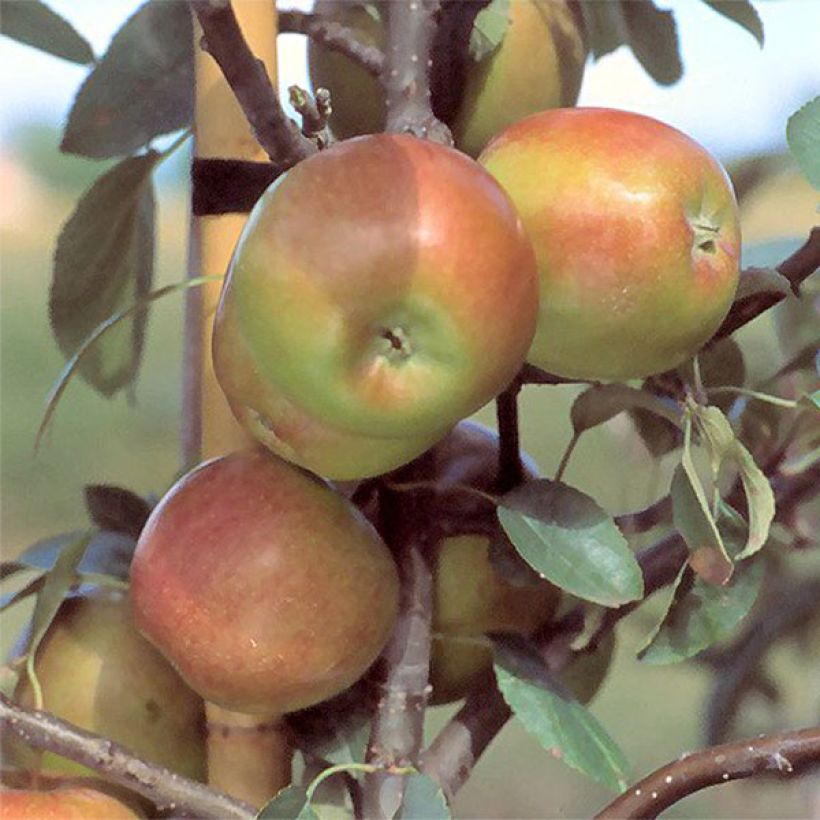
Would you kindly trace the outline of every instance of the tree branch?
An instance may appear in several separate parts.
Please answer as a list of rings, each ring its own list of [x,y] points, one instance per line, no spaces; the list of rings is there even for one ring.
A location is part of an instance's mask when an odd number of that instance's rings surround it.
[[[432,46],[436,30],[436,18],[441,0],[407,0],[388,4],[388,46],[384,69],[381,76],[386,95],[387,117],[386,131],[393,133],[408,133],[447,145],[453,145],[450,130],[433,115],[431,104],[430,75]]]
[[[449,800],[457,792],[486,748],[510,716],[510,710],[499,694],[490,695],[486,680],[483,685],[471,691],[461,709],[442,730],[424,754],[422,770],[438,781]],[[671,533],[654,545],[639,552],[637,556],[644,577],[645,599],[658,590],[674,581],[688,556],[688,550],[682,538],[676,533]],[[538,648],[553,673],[560,673],[578,653],[565,651],[568,636],[576,634],[582,604],[567,614],[541,642]],[[788,482],[774,482],[778,510],[782,512],[820,493],[820,469],[807,471]],[[614,609],[608,609],[591,642],[596,642],[613,629],[619,621],[644,602],[639,601]]]
[[[385,57],[382,51],[377,47],[363,44],[357,37],[353,30],[318,14],[292,10],[284,10],[278,12],[279,32],[303,34],[330,51],[335,51],[349,58],[374,77],[379,77],[384,68]]]
[[[597,815],[598,820],[612,820],[616,818],[655,818],[661,812],[685,797],[704,788],[733,780],[768,774],[788,778],[820,764],[820,726],[766,737],[715,746],[687,755],[649,775],[610,804]]]
[[[150,800],[161,809],[203,818],[235,818],[242,820],[255,817],[256,811],[253,807],[177,774],[168,769],[144,761],[117,743],[90,733],[59,719],[47,712],[26,710],[0,695],[0,722],[6,730],[13,733],[35,749],[52,751],[65,756],[98,772],[114,783],[127,788]]]
[[[301,134],[297,126],[286,116],[263,63],[255,58],[248,46],[229,0],[189,0],[204,34],[204,47],[216,61],[239,103],[257,140],[279,170],[285,170],[316,151],[316,146]]]
[[[407,777],[392,770],[398,767],[417,766],[423,739],[424,714],[429,693],[430,634],[433,590],[432,573],[426,556],[424,528],[418,525],[421,512],[419,498],[415,494],[401,498],[399,493],[382,487],[379,512],[382,534],[393,549],[400,573],[401,593],[398,620],[382,656],[385,669],[381,695],[373,720],[366,761],[379,767],[378,771],[366,775],[363,782],[362,799],[363,816],[369,818],[393,818],[400,806]]]

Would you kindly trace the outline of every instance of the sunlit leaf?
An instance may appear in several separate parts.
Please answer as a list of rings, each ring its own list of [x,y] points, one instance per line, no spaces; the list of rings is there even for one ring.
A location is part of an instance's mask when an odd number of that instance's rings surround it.
[[[591,498],[578,490],[564,484],[543,479],[526,483],[504,496],[498,510],[498,517],[506,533],[521,556],[540,575],[565,590],[585,599],[608,606],[617,606],[643,597],[643,580],[639,566],[625,539],[610,516]]]
[[[477,13],[471,33],[469,50],[471,56],[475,62],[479,62],[488,56],[499,47],[507,31],[509,24],[509,8],[510,0],[492,0]]]

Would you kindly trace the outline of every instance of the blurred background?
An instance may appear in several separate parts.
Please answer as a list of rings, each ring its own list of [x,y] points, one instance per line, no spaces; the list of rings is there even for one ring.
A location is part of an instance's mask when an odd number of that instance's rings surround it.
[[[32,449],[47,392],[64,363],[48,328],[47,299],[54,242],[79,195],[106,166],[59,153],[60,128],[86,70],[0,38],[0,343],[0,453],[3,556],[7,559],[40,538],[86,525],[81,488],[88,483],[117,483],[144,493],[161,493],[177,472],[181,377],[181,296],[171,296],[152,307],[144,362],[134,394],[105,401],[78,380],[70,385],[39,453]],[[680,0],[658,4],[676,11],[686,73],[672,88],[657,87],[625,48],[588,67],[579,104],[620,107],[653,115],[688,132],[730,166],[760,154],[779,158],[743,200],[744,265],[777,263],[798,246],[818,219],[818,197],[785,154],[786,117],[820,91],[820,4],[814,0],[761,0],[756,4],[765,25],[766,47],[701,3]],[[702,744],[700,714],[711,681],[708,669],[695,663],[667,668],[643,666],[633,658],[663,601],[655,601],[622,623],[615,666],[592,709],[642,774]],[[454,805],[457,817],[582,817],[603,806],[611,796],[544,753],[519,725],[509,725],[489,751]],[[668,492],[669,464],[652,461],[627,420],[621,418],[583,437],[565,479],[596,497],[612,514],[643,507]],[[705,792],[679,803],[668,817],[820,817],[820,783],[807,779],[786,785],[749,780]],[[748,734],[818,722],[820,667],[816,640],[813,666],[807,666],[806,647],[785,643],[774,654],[771,673],[785,694],[782,704],[754,703],[744,716],[743,729]],[[187,156],[178,156],[160,170],[157,286],[184,279],[188,211]],[[577,389],[529,387],[522,402],[524,444],[546,474],[553,473],[570,433],[567,411]],[[50,0],[49,4],[73,23],[101,54],[116,29],[139,4],[133,0]],[[778,318],[766,315],[740,332],[752,378],[770,375],[781,356],[771,324]],[[307,85],[304,42],[297,34],[280,36],[280,85]],[[5,652],[15,636],[7,618],[0,641]],[[443,722],[450,712],[436,709],[433,725]],[[493,412],[485,409],[478,418],[492,424]],[[25,607],[16,607],[15,621],[26,616]]]

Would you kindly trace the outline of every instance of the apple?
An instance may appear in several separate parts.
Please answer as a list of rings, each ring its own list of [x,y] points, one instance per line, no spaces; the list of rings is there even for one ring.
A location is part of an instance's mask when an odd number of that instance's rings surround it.
[[[0,817],[10,820],[89,820],[96,818],[103,820],[126,820],[140,816],[111,796],[87,787],[63,787],[45,791],[0,788]]]
[[[503,131],[486,148],[478,159],[512,196],[536,250],[541,289],[538,329],[527,361],[552,373],[576,379],[631,379],[666,371],[691,358],[716,331],[731,306],[739,277],[740,235],[737,206],[731,184],[722,166],[701,146],[681,132],[655,119],[629,112],[598,108],[552,110],[528,117]]]
[[[369,522],[345,498],[321,480],[261,449],[238,452],[207,462],[186,475],[161,500],[142,531],[131,567],[131,599],[137,626],[175,666],[190,686],[209,702],[235,712],[276,717],[330,698],[356,681],[378,656],[393,626],[398,606],[398,576],[392,556]]]
[[[204,713],[202,700],[187,687],[167,661],[135,629],[127,599],[119,591],[96,590],[65,600],[36,653],[35,668],[43,693],[43,705],[46,710],[82,728],[110,738],[133,750],[138,755],[192,778],[205,779]],[[39,754],[12,737],[5,737],[4,750],[13,762],[25,768],[40,768],[49,773],[87,774],[88,770],[79,764],[47,751],[38,765]],[[21,705],[32,708],[35,702],[32,690],[24,676],[14,697]]]
[[[533,250],[514,208],[500,186],[476,163],[455,150],[406,135],[372,135],[340,143],[301,162],[273,184],[255,206],[237,246],[222,293],[214,327],[213,350],[217,377],[240,420],[255,417],[251,432],[269,428],[276,437],[287,415],[308,426],[316,422],[330,432],[384,440],[393,465],[400,450],[408,460],[502,390],[516,374],[533,339],[538,304],[538,287]],[[234,359],[244,359],[241,389],[234,395]],[[363,459],[360,476],[375,472],[372,459]],[[357,465],[349,464],[346,477],[354,477]]]
[[[256,440],[284,459],[334,481],[354,480],[380,475],[403,465],[431,447],[447,430],[419,438],[376,438],[340,430],[330,424],[317,420],[273,388],[270,383],[261,378],[235,316],[236,306],[234,300],[225,300],[220,319],[220,343],[214,349],[214,362],[230,407],[236,419]],[[255,407],[264,408],[264,415],[258,411]]]
[[[569,4],[563,0],[511,0],[508,11],[509,23],[500,45],[477,62],[472,62],[466,74],[462,98],[454,117],[438,112],[450,122],[457,148],[473,156],[477,155],[491,137],[503,128],[534,112],[575,103],[580,89],[587,53],[578,22]],[[331,92],[333,111],[330,121],[333,132],[340,139],[384,130],[386,114],[383,91],[378,81],[348,58],[311,40],[307,45],[310,75],[314,87],[327,87]],[[386,44],[386,27],[380,16],[385,13],[378,5],[369,7],[349,2],[319,4],[323,14],[353,30],[360,42],[384,48]]]

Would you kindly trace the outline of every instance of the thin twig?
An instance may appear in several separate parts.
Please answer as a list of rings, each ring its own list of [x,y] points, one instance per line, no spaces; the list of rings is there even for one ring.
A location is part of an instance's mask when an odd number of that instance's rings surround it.
[[[765,774],[788,778],[801,773],[820,764],[820,726],[766,737],[762,737],[711,747],[683,756],[646,777],[610,804],[596,816],[600,820],[613,820],[617,818],[638,818],[653,820],[663,811],[685,797],[705,788],[734,780]]]
[[[417,765],[423,741],[424,716],[429,692],[429,673],[433,585],[431,568],[426,555],[424,530],[417,522],[422,513],[418,496],[401,496],[383,487],[380,500],[381,532],[394,551],[400,574],[401,592],[398,620],[381,658],[384,669],[384,680],[380,699],[374,715],[366,761],[380,768],[364,777],[362,792],[362,812],[366,818],[392,818],[400,808],[407,778],[394,770]]]
[[[352,60],[374,77],[378,77],[384,68],[385,58],[383,52],[378,48],[361,42],[353,30],[335,21],[324,18],[320,15],[294,10],[283,10],[278,13],[279,32],[304,34],[305,35],[328,50],[340,53]]]
[[[388,46],[384,68],[381,77],[386,96],[387,116],[386,131],[393,133],[408,133],[447,145],[452,145],[452,136],[448,128],[435,117],[432,111],[430,83],[430,71],[432,64],[432,46],[436,31],[436,19],[441,0],[408,0],[388,4]]]
[[[140,794],[162,809],[201,818],[253,818],[257,814],[253,807],[177,774],[166,768],[149,763],[137,757],[117,743],[90,733],[57,718],[49,713],[24,709],[0,694],[0,722],[7,731],[12,732],[35,749],[52,751],[65,756],[102,774],[106,779]]]
[[[217,63],[238,101],[258,141],[275,165],[282,171],[316,151],[316,146],[301,134],[297,126],[286,116],[263,62],[254,57],[244,37],[229,0],[189,0],[204,33],[204,47]]]

